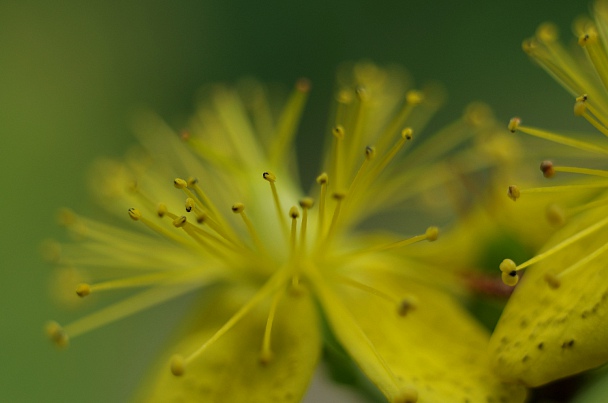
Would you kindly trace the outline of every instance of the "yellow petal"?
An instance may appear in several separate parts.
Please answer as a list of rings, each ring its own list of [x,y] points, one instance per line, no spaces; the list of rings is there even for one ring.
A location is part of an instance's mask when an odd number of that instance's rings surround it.
[[[608,310],[607,253],[601,255],[567,274],[559,274],[582,259],[589,256],[608,241],[608,231],[604,230],[586,237],[561,251],[527,268],[525,274],[508,303],[492,337],[490,346],[494,364],[498,373],[506,380],[520,381],[530,386],[536,386],[598,366],[608,361]],[[549,245],[554,245],[602,218],[595,211],[567,225],[553,237]]]
[[[488,337],[485,331],[467,315],[451,297],[430,288],[414,284],[405,284],[404,280],[388,276],[380,278],[367,278],[364,282],[392,294],[411,298],[416,301],[414,308],[403,316],[398,316],[398,307],[383,299],[352,288],[341,287],[333,290],[325,285],[319,294],[332,329],[339,340],[368,377],[379,387],[391,402],[483,402],[487,401],[508,402],[523,402],[526,394],[524,387],[503,384],[490,374],[486,350]],[[417,399],[407,400],[403,396],[417,394]]]
[[[136,401],[155,402],[188,402],[192,401],[217,402],[297,402],[302,399],[318,360],[321,348],[321,343],[315,307],[309,294],[304,291],[294,294],[286,291],[279,300],[271,334],[272,359],[266,364],[261,364],[260,355],[271,301],[266,301],[243,317],[235,326],[186,366],[183,376],[176,377],[170,372],[170,355],[177,353],[187,354],[197,349],[215,333],[246,300],[233,291],[220,293],[197,310],[194,317],[196,322],[178,343],[170,346],[169,350],[142,388]]]

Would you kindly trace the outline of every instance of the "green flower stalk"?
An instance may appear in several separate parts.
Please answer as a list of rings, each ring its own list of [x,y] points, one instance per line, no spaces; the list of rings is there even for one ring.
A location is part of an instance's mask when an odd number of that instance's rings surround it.
[[[608,285],[605,281],[608,263],[608,221],[606,217],[608,173],[603,167],[608,151],[608,31],[608,2],[599,1],[594,4],[594,19],[578,19],[574,25],[581,53],[570,51],[559,43],[555,26],[549,23],[539,26],[535,37],[524,42],[523,48],[533,59],[559,81],[574,97],[574,115],[588,121],[598,133],[591,136],[568,135],[526,126],[520,118],[513,118],[509,124],[509,131],[523,133],[570,147],[569,151],[551,161],[543,161],[540,166],[543,176],[557,182],[554,186],[531,188],[509,187],[509,197],[515,200],[550,194],[554,196],[554,203],[547,208],[547,218],[561,228],[533,259],[518,263],[506,258],[500,266],[505,284],[516,285],[521,270],[530,267],[511,298],[492,337],[490,347],[495,368],[504,379],[521,382],[530,386],[536,386],[596,367],[608,361]],[[567,163],[574,155],[574,150],[585,153],[585,167]]]
[[[56,248],[51,258],[67,270],[76,270],[87,278],[72,286],[79,297],[131,288],[134,295],[64,326],[52,321],[46,329],[52,340],[60,346],[95,329],[189,292],[202,295],[173,343],[136,398],[142,401],[176,401],[234,402],[300,401],[322,352],[322,321],[326,322],[335,339],[390,402],[521,402],[525,397],[525,388],[501,383],[488,371],[487,332],[460,307],[454,295],[464,291],[452,268],[433,266],[407,254],[419,243],[437,240],[438,228],[431,226],[417,234],[400,235],[385,229],[364,230],[361,225],[386,209],[415,211],[414,196],[441,186],[455,177],[441,164],[448,154],[488,128],[490,119],[479,106],[468,110],[465,116],[419,147],[411,147],[444,95],[436,86],[413,91],[399,68],[382,69],[364,62],[344,70],[340,77],[327,150],[310,197],[298,184],[293,141],[311,84],[300,79],[282,109],[266,99],[264,86],[250,82],[238,88],[215,87],[192,120],[187,131],[178,136],[158,118],[145,114],[135,126],[143,149],[130,154],[123,162],[107,161],[98,164],[94,182],[97,199],[130,222],[127,229],[65,212],[61,219],[80,240]],[[469,171],[481,170],[493,163],[491,157],[469,160]]]

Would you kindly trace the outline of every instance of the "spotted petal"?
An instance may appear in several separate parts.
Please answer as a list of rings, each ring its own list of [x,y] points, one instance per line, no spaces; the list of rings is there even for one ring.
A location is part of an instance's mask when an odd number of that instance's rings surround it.
[[[524,402],[526,393],[523,387],[502,384],[489,370],[486,348],[488,339],[486,332],[467,315],[452,298],[433,289],[408,282],[396,276],[384,276],[373,278],[368,278],[366,282],[393,295],[409,296],[415,299],[417,306],[403,316],[398,315],[396,306],[377,296],[362,295],[362,291],[345,287],[334,289],[325,288],[324,292],[320,293],[326,314],[337,337],[365,373],[385,393],[391,402],[410,402],[418,394],[418,402]]]
[[[491,351],[496,369],[501,376],[510,381],[520,381],[529,386],[538,386],[600,365],[608,361],[608,285],[606,278],[608,269],[606,252],[588,261],[593,253],[606,245],[608,231],[604,229],[577,242],[528,268],[524,276],[507,305],[491,341]],[[597,215],[598,211],[594,211],[568,225],[554,236],[548,247],[555,245],[604,218]],[[568,273],[563,271],[585,258],[587,263]],[[550,287],[546,277],[559,280],[559,287]]]

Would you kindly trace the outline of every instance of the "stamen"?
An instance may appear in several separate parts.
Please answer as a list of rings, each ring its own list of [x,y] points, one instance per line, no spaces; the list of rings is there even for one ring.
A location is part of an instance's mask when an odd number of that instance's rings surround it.
[[[408,118],[416,106],[420,105],[424,99],[424,95],[422,92],[415,90],[411,90],[406,93],[406,101],[399,113],[395,115],[385,131],[381,134],[376,148],[382,152],[387,148],[389,143],[399,128],[404,126]]]
[[[582,116],[586,119],[604,135],[608,135],[608,121],[605,116],[604,112],[597,109],[593,103],[588,102],[589,98],[587,94],[584,94],[576,98],[574,107],[573,111],[575,116]]]
[[[362,178],[364,178],[366,173],[372,160],[375,158],[376,154],[375,148],[366,145],[365,152],[365,157],[358,171],[350,185],[348,192],[351,196],[355,194],[357,190],[359,185],[362,181]],[[352,200],[354,199],[354,196],[349,199]]]
[[[398,141],[389,151],[369,175],[372,179],[378,176],[384,169],[393,159],[401,149],[402,149],[406,142],[412,140],[413,136],[413,130],[410,128],[406,128],[402,130],[400,138]]]
[[[134,288],[147,286],[165,281],[175,276],[174,272],[169,271],[167,272],[150,274],[125,278],[92,284],[83,283],[79,285],[76,290],[76,294],[81,297],[89,296],[93,292],[125,288]]]
[[[286,239],[290,238],[289,237],[287,224],[284,216],[282,212],[283,211],[275,184],[276,180],[276,176],[271,172],[267,171],[268,172],[263,172],[263,178],[269,182],[271,189],[276,211],[279,218],[279,223],[282,230]]]
[[[545,130],[520,125],[521,121],[519,118],[512,118],[508,127],[511,132],[521,131],[521,132],[540,138],[582,150],[604,154],[608,154],[608,148],[591,143],[589,143],[549,132]]]
[[[57,347],[64,348],[68,346],[69,342],[69,338],[67,334],[62,327],[56,321],[51,321],[46,324],[45,331],[46,333],[51,340]]]
[[[263,243],[259,237],[252,222],[249,219],[245,212],[245,207],[243,203],[235,203],[232,207],[232,211],[236,214],[240,214],[254,243],[259,251],[264,254],[268,254],[266,250]]]
[[[379,245],[351,252],[348,256],[355,255],[366,254],[400,248],[419,242],[426,240],[430,242],[436,241],[439,235],[439,231],[438,227],[432,226],[426,229],[424,234],[414,236],[410,238],[392,243]]]
[[[344,137],[344,128],[341,126],[335,126],[332,130],[332,132],[334,139],[332,150],[332,157],[330,163],[333,185],[336,189],[340,189],[340,179],[342,179],[342,174],[347,172],[340,172],[341,169],[344,169],[344,165],[341,160],[342,160],[341,153],[342,145]]]
[[[175,187],[184,191],[188,198],[192,199],[195,203],[191,208],[197,210],[197,204],[202,208],[206,209],[212,214],[207,214],[206,221],[208,221],[208,225],[225,239],[237,245],[237,237],[225,220],[223,216],[203,191],[198,184],[198,179],[194,178],[190,178],[186,181],[180,178],[175,178],[174,183]],[[190,190],[190,188],[194,189],[195,193]]]
[[[299,217],[299,212],[296,206],[292,206],[289,211],[289,216],[292,220],[291,224],[290,241],[291,251],[291,255],[294,256],[295,255],[296,247],[297,220]]]
[[[161,235],[178,243],[186,246],[191,247],[192,245],[183,238],[174,233],[167,230],[155,224],[143,216],[139,210],[135,208],[130,208],[128,211],[130,217],[135,221],[140,221],[149,228],[154,231]]]
[[[577,270],[586,265],[608,251],[608,243],[605,244],[576,262],[576,263],[570,266],[557,274],[553,275],[549,278],[545,277],[545,279],[552,288],[558,288],[561,283],[561,279],[565,276],[573,273]]]
[[[551,164],[551,168],[547,168],[552,172],[549,172],[549,176],[543,172],[544,176],[549,178],[556,172],[574,173],[601,177],[608,178],[608,171],[604,170],[575,167],[561,166],[554,166],[548,161],[544,161],[543,164],[547,163]],[[543,169],[543,165],[541,163],[541,170]]]
[[[302,78],[297,81],[295,88],[280,117],[277,127],[277,132],[274,138],[275,140],[270,149],[269,155],[272,166],[276,166],[283,157],[284,160],[289,153],[289,149],[293,142],[294,135],[297,131],[311,85],[308,79]]]
[[[232,316],[214,335],[205,342],[195,351],[185,358],[180,355],[174,355],[171,364],[171,369],[173,374],[177,376],[182,375],[185,371],[187,365],[199,356],[211,345],[219,339],[228,331],[232,328],[253,308],[274,291],[280,282],[283,281],[286,274],[285,270],[280,269],[261,287],[255,295]],[[173,371],[174,364],[181,364],[174,366],[178,369],[177,374]]]
[[[608,217],[607,217],[566,239],[544,252],[539,254],[523,263],[516,266],[512,260],[506,259],[501,263],[500,268],[503,274],[503,280],[507,285],[513,285],[506,281],[505,280],[505,274],[513,278],[517,278],[517,271],[521,270],[550,256],[559,251],[567,247],[604,227],[608,224]]]
[[[508,197],[515,201],[519,198],[521,193],[520,192],[519,188],[515,185],[509,185],[507,193]]]
[[[197,272],[181,273],[179,277],[173,276],[169,284],[156,287],[147,290],[81,318],[63,328],[55,326],[51,326],[47,327],[47,332],[55,343],[67,343],[68,337],[73,338],[100,327],[131,315],[179,296],[202,286],[202,282],[210,280],[210,278],[202,280],[197,269]]]
[[[336,202],[336,204],[329,229],[325,238],[321,246],[321,253],[324,253],[328,247],[331,243],[335,235],[337,225],[340,214],[341,207],[343,199],[346,197],[346,194],[342,192],[335,192],[332,196]]]
[[[283,288],[282,290],[277,291],[272,301],[269,312],[267,320],[263,339],[262,348],[260,356],[260,361],[262,365],[268,365],[273,357],[273,353],[271,349],[271,333],[275,316],[276,310],[278,306],[279,301],[283,294]]]
[[[324,227],[326,195],[327,191],[328,179],[328,175],[325,173],[323,173],[316,178],[317,183],[321,185],[320,200],[319,204],[318,221],[317,232],[318,230],[317,239],[319,241],[321,241],[322,235],[324,231]]]
[[[345,285],[353,287],[381,298],[390,303],[396,307],[396,311],[399,316],[405,316],[410,312],[416,309],[418,302],[416,298],[412,296],[408,296],[403,298],[399,298],[389,294],[376,288],[360,282],[351,278],[341,275],[335,275],[336,280]]]
[[[299,203],[302,209],[302,220],[300,232],[300,249],[302,253],[306,253],[307,224],[308,216],[308,210],[313,207],[315,201],[311,198],[307,197],[308,198],[301,199]]]
[[[608,58],[603,46],[599,40],[598,35],[594,28],[592,27],[588,29],[588,31],[580,36],[578,42],[580,46],[584,48],[589,56],[589,58],[594,66],[597,73],[605,87],[608,88]]]

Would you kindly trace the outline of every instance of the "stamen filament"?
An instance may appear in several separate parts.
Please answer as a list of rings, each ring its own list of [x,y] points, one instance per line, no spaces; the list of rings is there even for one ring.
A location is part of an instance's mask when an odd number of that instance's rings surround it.
[[[188,356],[184,358],[180,356],[174,356],[174,360],[176,358],[183,364],[181,369],[198,357],[211,345],[237,324],[242,318],[265,298],[269,296],[284,279],[286,272],[285,270],[280,269],[258,290],[255,295],[233,315],[215,334],[205,342],[195,351]],[[182,373],[177,374],[173,372],[176,376]]]
[[[589,143],[553,133],[545,130],[524,126],[518,124],[513,127],[511,131],[520,131],[527,134],[557,143],[573,147],[582,150],[604,154],[608,154],[608,148],[591,143]]]
[[[232,207],[232,211],[237,214],[240,214],[254,243],[259,251],[265,255],[267,255],[267,252],[263,243],[259,237],[252,222],[250,220],[244,210],[245,206],[241,203],[235,203]]]
[[[608,177],[608,171],[606,170],[592,169],[576,167],[557,166],[553,166],[553,170],[557,172],[577,173],[587,175],[604,177]]]
[[[280,226],[284,234],[284,237],[287,241],[289,238],[289,232],[286,220],[284,216],[277,190],[275,185],[276,177],[273,173],[269,172],[263,172],[263,178],[269,182],[271,188],[272,196],[274,201],[275,207],[277,213]]]
[[[142,215],[138,209],[132,208],[128,210],[128,211],[131,218],[135,221],[140,221],[149,228],[162,236],[172,240],[180,244],[190,247],[193,246],[183,238],[155,224]]]
[[[342,202],[346,194],[344,193],[336,192],[332,197],[336,200],[336,204],[329,229],[326,235],[324,240],[321,245],[320,252],[322,254],[325,252],[333,240],[335,235],[338,222],[340,214]]]
[[[380,152],[384,152],[392,138],[399,128],[404,126],[408,118],[411,114],[415,107],[419,105],[423,100],[424,95],[419,91],[413,90],[406,93],[406,101],[399,113],[395,115],[386,129],[378,138],[377,148]]]
[[[539,254],[525,262],[518,265],[514,268],[515,272],[521,270],[546,258],[563,249],[578,241],[591,234],[599,230],[608,224],[608,217],[592,225],[568,238],[544,252]]]
[[[177,297],[202,286],[208,279],[204,279],[200,278],[200,271],[196,270],[199,274],[193,271],[186,275],[182,275],[172,281],[175,285],[166,284],[147,290],[81,318],[64,327],[65,332],[71,339],[85,333],[139,312],[156,305]]]
[[[518,194],[531,193],[547,193],[564,192],[568,192],[589,189],[593,189],[604,188],[608,187],[608,183],[588,183],[590,184],[574,185],[568,185],[552,186],[533,188],[520,189]]]
[[[310,83],[307,79],[301,78],[296,84],[290,98],[284,108],[280,117],[277,128],[277,133],[274,137],[275,140],[271,147],[269,155],[272,166],[278,165],[282,158],[286,159],[289,154],[289,149],[293,142],[294,136],[297,130],[300,119],[303,112],[310,89]]]
[[[267,320],[263,339],[262,348],[260,356],[260,360],[262,364],[267,365],[272,359],[273,354],[271,348],[271,333],[276,312],[277,307],[280,300],[283,294],[284,289],[279,289],[276,293],[272,301],[269,312]]]
[[[294,206],[289,210],[289,215],[292,219],[291,223],[290,240],[290,254],[292,258],[295,257],[296,250],[297,232],[297,220],[299,217],[299,213],[298,208]]]
[[[344,135],[344,128],[341,126],[337,126],[332,129],[332,131],[334,138],[332,150],[332,155],[330,163],[331,171],[332,182],[335,189],[340,189],[340,179],[342,179],[342,172],[339,171],[345,167],[342,163],[342,151]]]
[[[317,177],[317,183],[321,185],[321,189],[319,201],[318,223],[317,230],[317,241],[320,242],[324,231],[325,219],[325,210],[327,187],[328,181],[328,177],[326,173],[323,173]]]
[[[111,290],[125,288],[134,288],[148,286],[166,280],[175,276],[175,272],[170,270],[165,272],[130,277],[90,284],[82,284],[77,287],[76,293],[80,296],[86,296],[93,292]]]
[[[417,235],[407,239],[387,244],[378,245],[368,248],[355,251],[349,254],[349,256],[353,255],[366,254],[400,248],[419,242],[426,240],[430,242],[435,241],[438,237],[439,233],[439,229],[436,227],[429,227],[424,234]]]
[[[313,206],[314,202],[312,198],[305,198],[300,201],[300,205],[302,209],[302,221],[300,231],[300,250],[302,254],[306,254],[307,233],[308,210]]]
[[[569,267],[556,275],[557,278],[562,278],[567,275],[572,273],[587,264],[601,255],[607,251],[608,251],[608,243],[606,243],[591,253],[579,260],[574,264]]]

